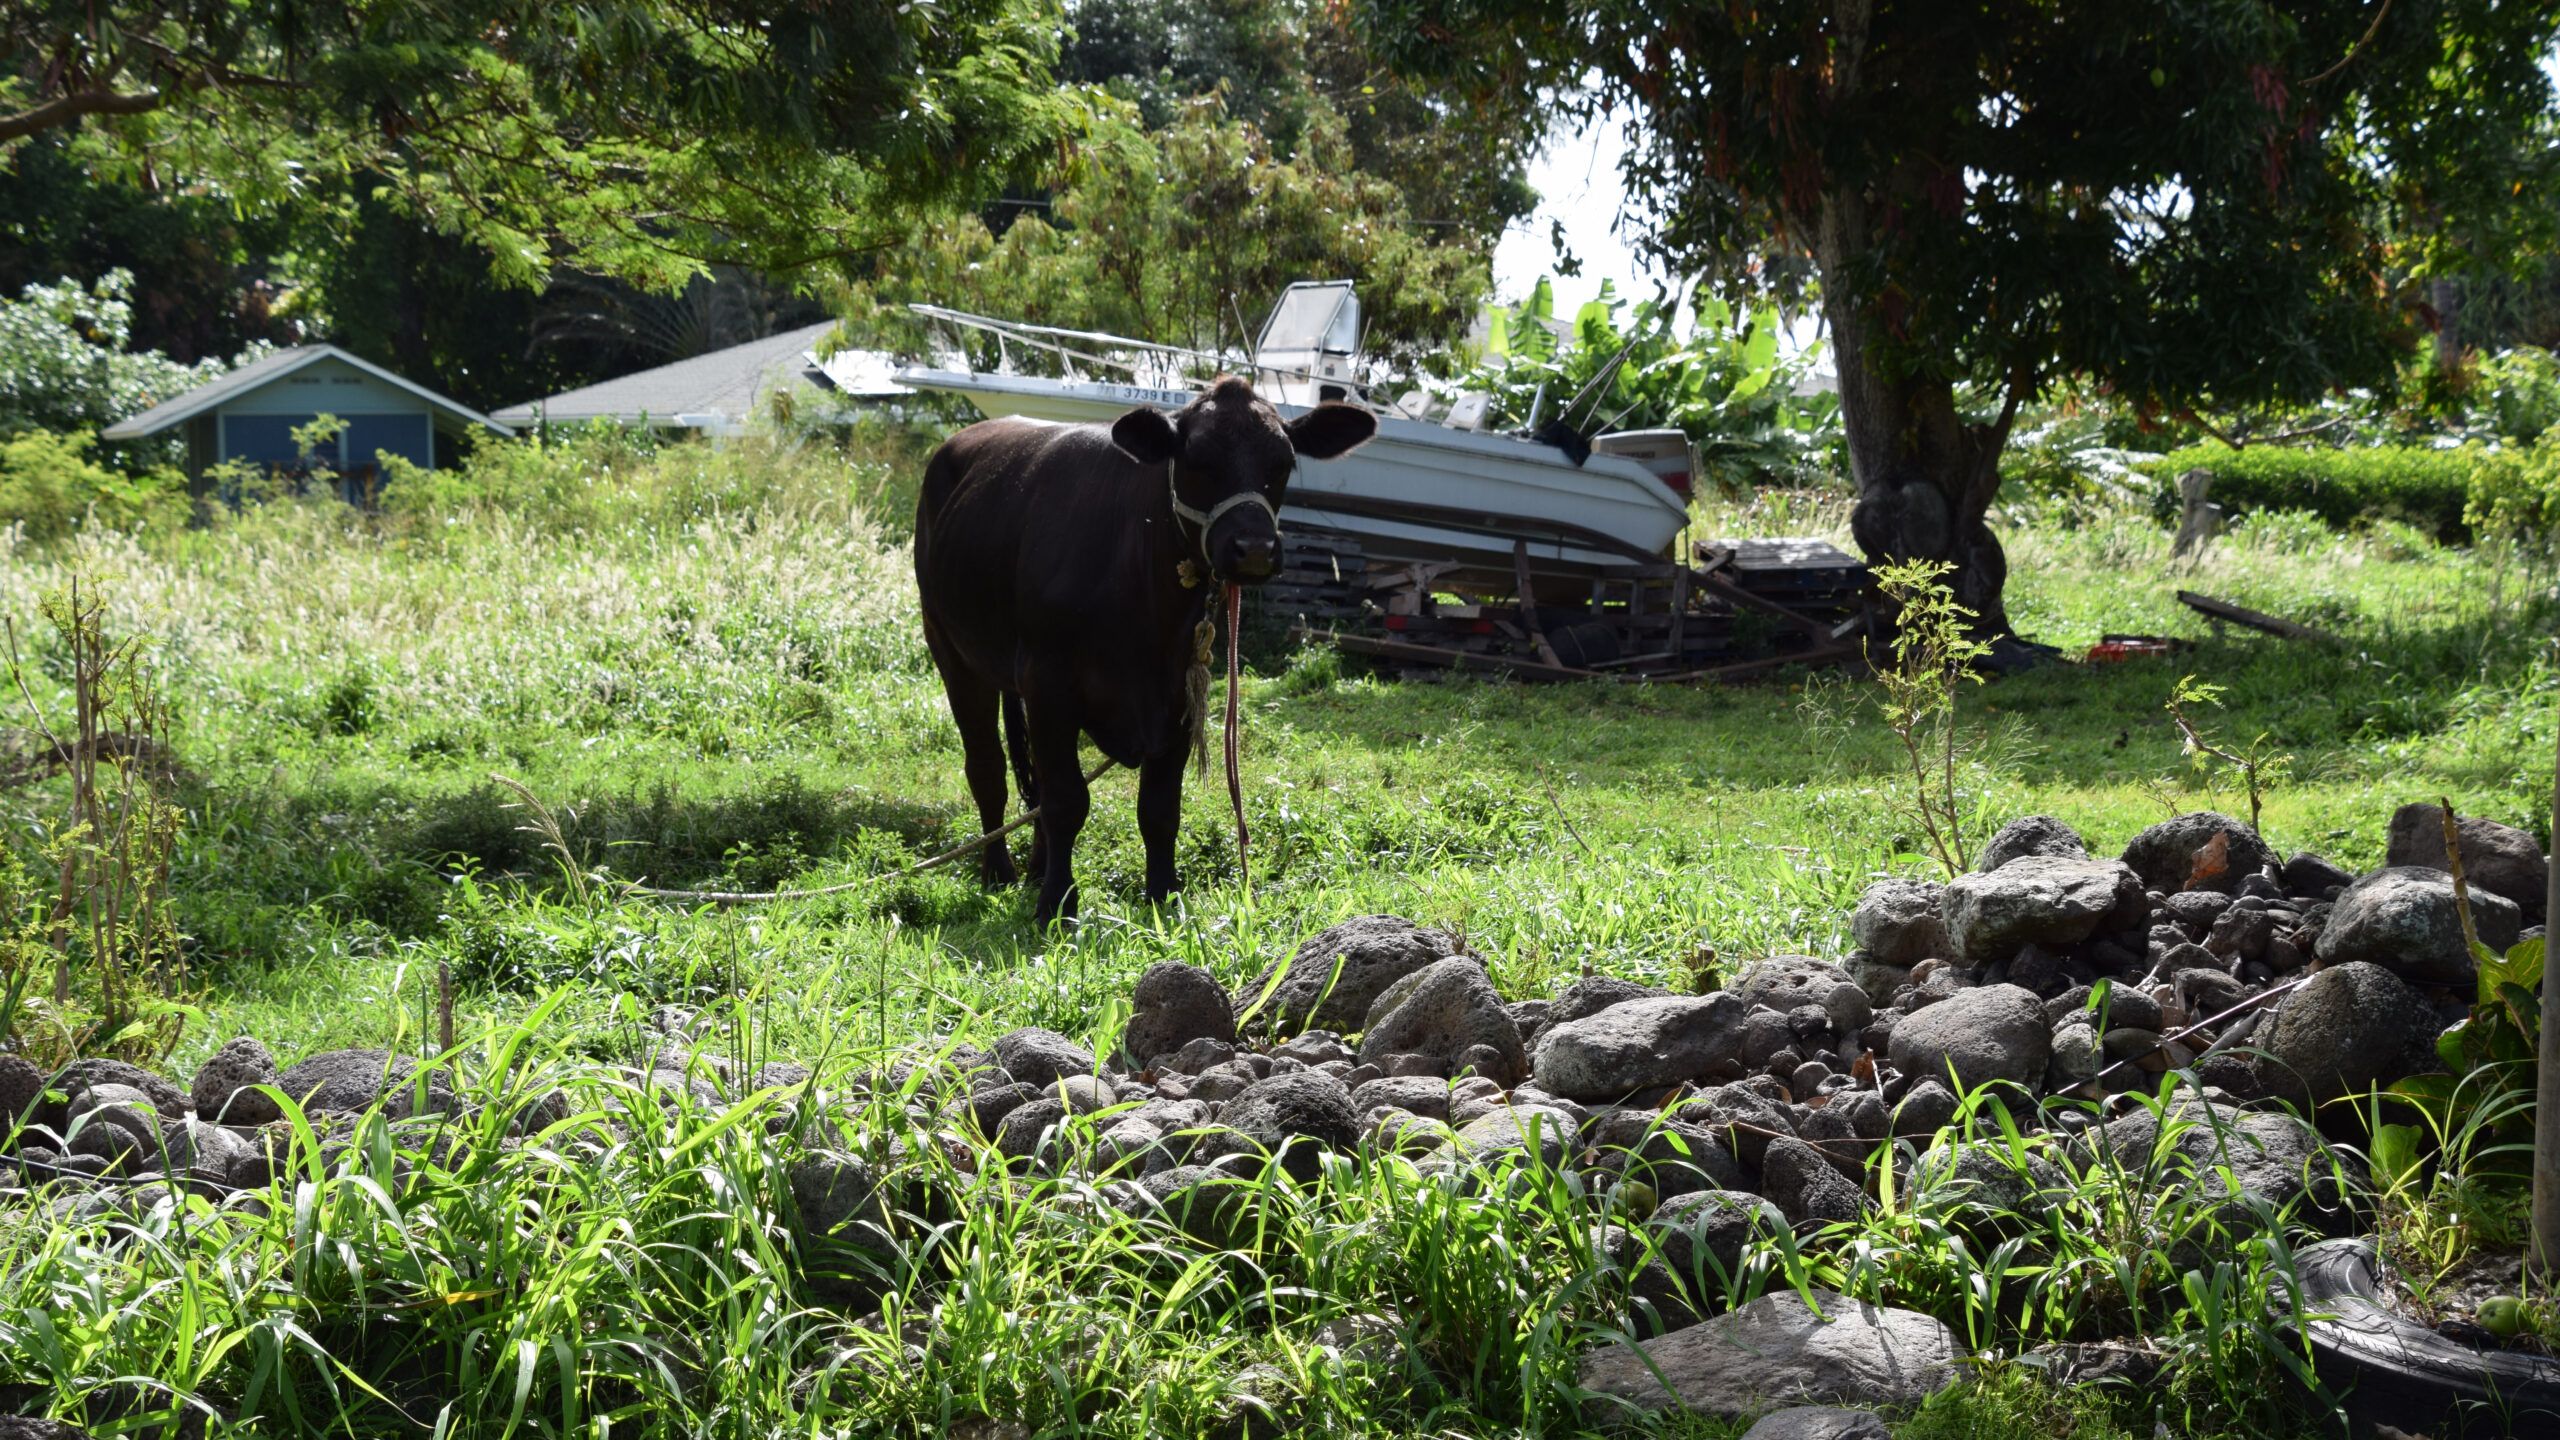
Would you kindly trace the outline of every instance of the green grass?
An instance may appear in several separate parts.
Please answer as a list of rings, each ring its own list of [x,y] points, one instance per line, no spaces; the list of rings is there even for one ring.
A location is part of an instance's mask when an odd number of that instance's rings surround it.
[[[1723,690],[1380,682],[1316,652],[1283,658],[1246,682],[1245,773],[1256,869],[1246,894],[1215,781],[1193,785],[1176,903],[1146,906],[1129,774],[1104,779],[1078,857],[1086,922],[1072,934],[1035,931],[1027,898],[940,873],[823,900],[730,911],[577,899],[491,772],[516,776],[559,813],[581,865],[660,885],[821,885],[899,867],[967,835],[956,741],[915,628],[912,580],[891,506],[912,472],[872,440],[852,455],[748,445],[645,455],[605,442],[496,453],[383,518],[284,503],[176,536],[90,536],[0,564],[0,607],[26,632],[38,598],[76,572],[103,584],[115,633],[141,636],[175,699],[189,824],[173,878],[201,1012],[167,1067],[181,1073],[232,1034],[258,1034],[284,1057],[347,1044],[422,1050],[437,968],[458,982],[458,1032],[492,1116],[549,1083],[582,1099],[551,1144],[500,1147],[390,1183],[389,1151],[307,1182],[271,1214],[201,1213],[136,1244],[10,1218],[35,1260],[0,1279],[0,1378],[95,1419],[143,1376],[264,1418],[269,1432],[430,1433],[429,1399],[458,1401],[449,1434],[648,1434],[924,1434],[980,1413],[1063,1434],[1205,1434],[1246,1365],[1273,1365],[1314,1433],[1559,1433],[1579,1424],[1556,1386],[1607,1315],[1560,1176],[1534,1205],[1492,1205],[1383,1170],[1344,1173],[1313,1192],[1261,1187],[1281,1240],[1231,1251],[1103,1220],[1075,1183],[939,1176],[947,1224],[845,1300],[818,1283],[778,1222],[790,1145],[763,1139],[764,1110],[616,1130],[596,1117],[644,1103],[598,1066],[634,1057],[654,1006],[705,1006],[743,1049],[811,1060],[838,1097],[885,1047],[1037,1024],[1107,1040],[1144,965],[1178,957],[1240,986],[1322,924],[1380,910],[1463,931],[1508,995],[1538,995],[1586,969],[1658,981],[1775,952],[1841,954],[1849,904],[1873,876],[1923,868],[1891,741],[1858,683],[1833,673]],[[2186,765],[2161,705],[2182,672],[2228,687],[2212,726],[2296,757],[2266,810],[2273,842],[2371,865],[2393,806],[2426,797],[2530,827],[2545,804],[2553,740],[2552,573],[2520,556],[2448,549],[2396,526],[2343,537],[2295,516],[2256,517],[2189,573],[2144,516],[2012,516],[2010,606],[2022,629],[2075,652],[2110,630],[2175,634],[2194,647],[2171,660],[2046,668],[1964,693],[1985,744],[1967,779],[1974,841],[2011,814],[2051,811],[2106,848],[2176,809],[2247,802]],[[2271,1427],[2244,1398],[2265,1359],[2207,1350],[2163,1391],[2069,1412],[2075,1435]],[[1798,1262],[1968,1323],[1943,1244],[1916,1221],[1866,1237],[1891,1263],[1842,1270],[1845,1236]],[[1913,1418],[1913,1436],[2066,1433],[1999,1380]],[[1309,1354],[1324,1320],[1384,1307],[1405,1325],[1407,1361],[1385,1378]],[[2338,649],[2211,632],[2170,598],[2183,585],[2309,622],[2342,636]],[[1838,507],[1782,496],[1700,517],[1713,533],[1838,532]],[[2003,1348],[2112,1323],[2084,1308],[1971,1316]],[[43,785],[0,793],[22,860],[60,817],[60,794]],[[913,1128],[876,1098],[828,1121],[875,1149]],[[922,1358],[891,1364],[900,1317],[935,1315]],[[2279,1278],[2262,1253],[2227,1282],[2261,1290]],[[28,669],[40,705],[60,700],[41,648]],[[497,1296],[426,1304],[495,1274]]]

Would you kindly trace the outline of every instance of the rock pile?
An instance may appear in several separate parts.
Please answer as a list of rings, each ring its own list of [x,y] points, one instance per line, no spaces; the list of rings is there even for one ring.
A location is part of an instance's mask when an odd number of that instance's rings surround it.
[[[2163,1071],[2191,1070],[2218,1124],[2188,1130],[2180,1144],[2244,1142],[2248,1156],[2210,1155],[2271,1202],[2303,1194],[2316,1136],[2275,1101],[2317,1105],[2435,1065],[2434,1038],[2467,1007],[2472,969],[2432,807],[2406,807],[2393,822],[2390,866],[2357,878],[2310,854],[2281,858],[2246,824],[2214,812],[2183,815],[2140,832],[2116,858],[2099,858],[2060,820],[2028,816],[2001,829],[1975,871],[1946,882],[1884,879],[1866,889],[1848,923],[1858,948],[1838,961],[1782,955],[1745,966],[1718,992],[1684,995],[1615,978],[1585,977],[1544,998],[1505,998],[1481,960],[1450,935],[1384,915],[1334,925],[1234,996],[1205,970],[1167,961],[1138,978],[1126,1027],[1099,1053],[1052,1031],[1028,1028],[888,1072],[935,1125],[983,1140],[963,1160],[1026,1173],[1089,1170],[1113,1205],[1165,1215],[1208,1242],[1229,1244],[1248,1222],[1249,1179],[1269,1164],[1307,1180],[1333,1156],[1402,1155],[1428,1173],[1475,1176],[1496,1158],[1534,1153],[1615,1199],[1595,1223],[1594,1250],[1622,1260],[1652,1356],[1597,1355],[1584,1383],[1641,1405],[1663,1377],[1713,1364],[1696,1333],[1753,1237],[1863,1214],[1872,1152],[1899,1137],[1926,1145],[1955,1118],[1964,1090],[2004,1085],[2023,1121],[2085,1129],[2077,1144],[2147,1151],[2157,1127],[2147,1111],[2102,1121],[2087,1106],[2034,1114],[2037,1097],[2154,1089]],[[225,1045],[185,1087],[116,1061],[83,1061],[50,1076],[0,1055],[0,1126],[30,1179],[156,1174],[173,1183],[261,1186],[278,1143],[274,1088],[325,1114],[384,1104],[395,1116],[451,1104],[442,1081],[383,1051],[335,1051],[282,1070],[254,1039]],[[1778,1398],[1837,1399],[1870,1360],[1926,1382],[1946,1368],[1948,1339],[1920,1317],[1860,1312],[1876,1355],[1833,1355],[1851,1331],[1806,1327],[1790,1296],[1713,1322],[1803,1350],[1815,1379]],[[2546,859],[2523,831],[2463,821],[2472,919],[2484,943],[2503,948],[2537,912]],[[797,1161],[790,1181],[804,1236],[859,1230],[886,1217],[871,1162],[820,1150]],[[675,1047],[647,1062],[649,1084],[705,1099],[806,1076],[796,1065],[708,1078]],[[1922,1157],[2023,1209],[2045,1181],[1950,1145]]]

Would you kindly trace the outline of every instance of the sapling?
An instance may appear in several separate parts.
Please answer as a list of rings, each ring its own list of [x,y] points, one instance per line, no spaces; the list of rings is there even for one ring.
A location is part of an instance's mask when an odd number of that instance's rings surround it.
[[[2224,687],[2187,675],[2176,684],[2165,706],[2181,736],[2183,753],[2201,770],[2216,758],[2240,771],[2249,803],[2249,822],[2253,831],[2260,831],[2264,791],[2290,772],[2293,756],[2272,750],[2270,738],[2264,731],[2239,750],[2209,738],[2199,727],[2189,709],[2202,706],[2220,707]]]
[[[1957,602],[1943,579],[1954,567],[1944,562],[1915,560],[1874,570],[1877,586],[1895,608],[1897,617],[1890,664],[1869,662],[1884,693],[1882,709],[1887,724],[1904,745],[1913,783],[1913,808],[1931,849],[1951,879],[1970,864],[1963,833],[1964,821],[1957,776],[1973,743],[1958,723],[1957,696],[1961,681],[1981,682],[1973,667],[1991,651],[1969,628],[1976,613]]]

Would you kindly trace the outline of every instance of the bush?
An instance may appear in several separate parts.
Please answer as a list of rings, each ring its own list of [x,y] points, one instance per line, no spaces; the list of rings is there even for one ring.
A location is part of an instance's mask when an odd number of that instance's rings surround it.
[[[34,430],[0,440],[0,527],[19,526],[27,540],[42,542],[65,536],[86,520],[123,530],[139,525],[176,526],[184,522],[188,505],[183,475],[165,468],[129,476],[90,461],[95,436]]]
[[[226,372],[231,367],[215,360],[188,365],[158,353],[129,351],[131,275],[116,269],[88,288],[68,279],[54,285],[29,285],[16,300],[0,298],[0,436],[35,430],[71,431],[103,428]],[[175,457],[166,444],[141,447],[152,458]]]
[[[2475,538],[2484,533],[2539,533],[2560,517],[2560,446],[2548,442],[2529,447],[2491,447],[2476,443],[2444,448],[2381,446],[2333,449],[2231,448],[2215,443],[2192,446],[2162,456],[2150,470],[2156,508],[2168,516],[2177,513],[2176,476],[2195,467],[2214,472],[2211,499],[2236,512],[2291,510],[2309,512],[2341,528],[2376,520],[2399,519],[2444,540]]]

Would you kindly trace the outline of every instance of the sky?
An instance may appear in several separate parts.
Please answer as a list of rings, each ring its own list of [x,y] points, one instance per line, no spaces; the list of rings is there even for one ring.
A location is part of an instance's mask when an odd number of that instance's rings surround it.
[[[1556,256],[1551,237],[1551,221],[1562,220],[1568,248],[1581,260],[1581,275],[1555,278],[1556,314],[1568,315],[1598,292],[1602,278],[1614,279],[1620,294],[1651,295],[1656,273],[1642,266],[1616,227],[1623,196],[1618,165],[1627,141],[1621,120],[1598,120],[1586,131],[1558,129],[1531,167],[1529,180],[1543,200],[1534,215],[1515,223],[1499,242],[1495,257],[1496,291],[1501,300],[1515,302],[1526,295],[1542,275],[1554,275]]]

